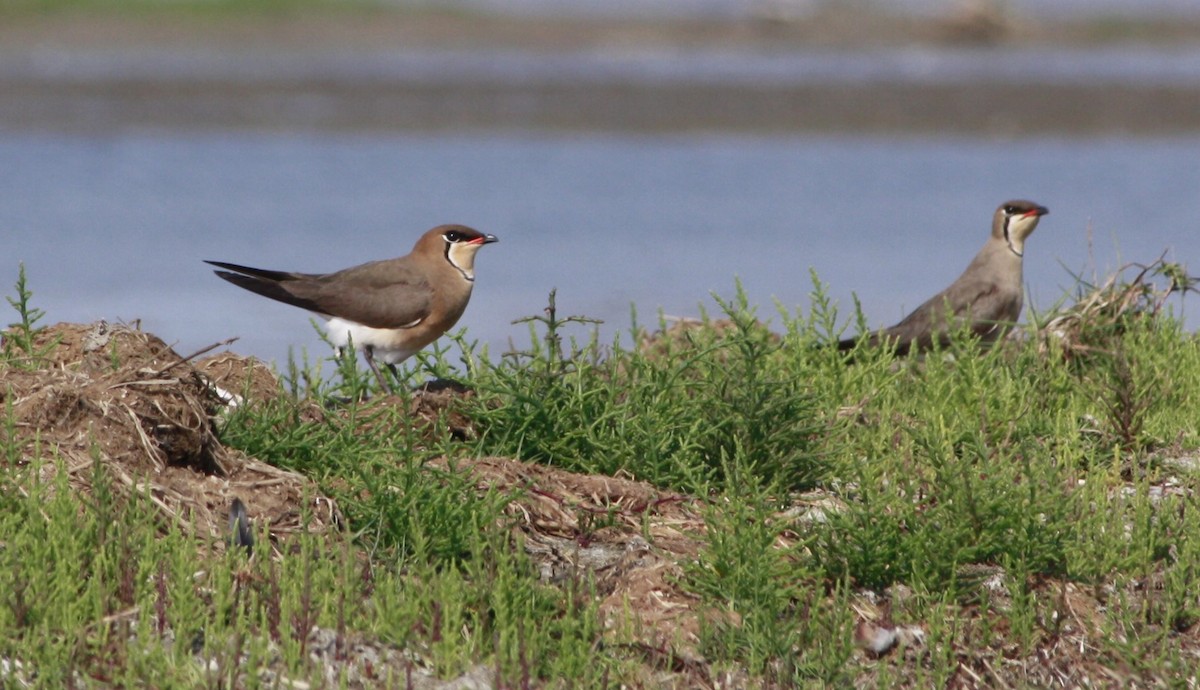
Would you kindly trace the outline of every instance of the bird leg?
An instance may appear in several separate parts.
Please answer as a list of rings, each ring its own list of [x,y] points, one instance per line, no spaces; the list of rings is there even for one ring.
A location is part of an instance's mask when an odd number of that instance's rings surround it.
[[[369,366],[374,373],[381,387],[385,393],[390,395],[395,393],[393,389],[380,370],[374,360],[373,351],[373,346],[368,345],[363,348],[364,357]],[[385,364],[395,373],[394,365],[390,363]]]

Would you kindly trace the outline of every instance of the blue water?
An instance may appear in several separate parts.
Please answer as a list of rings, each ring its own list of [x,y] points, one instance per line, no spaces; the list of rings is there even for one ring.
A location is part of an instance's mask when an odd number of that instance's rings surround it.
[[[100,137],[0,133],[0,290],[9,295],[19,261],[25,261],[35,300],[52,321],[137,320],[185,353],[229,336],[241,336],[234,350],[280,361],[292,346],[324,355],[305,313],[234,288],[214,277],[200,259],[218,259],[264,267],[319,272],[406,253],[417,235],[437,223],[461,222],[501,236],[479,254],[476,293],[460,325],[495,352],[527,341],[526,329],[509,322],[542,309],[548,291],[556,287],[561,311],[606,319],[605,334],[628,326],[631,302],[648,321],[661,309],[672,315],[695,316],[712,291],[729,297],[739,277],[764,318],[775,315],[774,301],[807,310],[810,268],[815,269],[847,313],[856,292],[872,324],[891,323],[957,276],[987,237],[992,209],[1005,198],[1029,197],[1052,209],[1026,247],[1026,281],[1034,304],[1048,307],[1071,281],[1067,270],[1105,270],[1126,260],[1151,261],[1167,248],[1173,258],[1200,269],[1200,138],[1091,140],[689,135],[658,136],[537,134],[355,135],[148,132]],[[1198,316],[1194,303],[1185,305],[1191,327]]]
[[[342,84],[371,84],[406,81],[446,84],[465,79],[509,83],[755,84],[763,87],[834,83],[860,85],[883,83],[954,84],[987,82],[1091,85],[1104,84],[1193,87],[1200,83],[1200,46],[1176,44],[1116,44],[1108,47],[1064,48],[1043,46],[993,47],[902,46],[863,50],[811,49],[790,50],[716,47],[630,46],[618,44],[552,52],[513,49],[447,50],[413,49],[255,52],[252,48],[232,53],[203,48],[166,49],[133,46],[118,51],[41,47],[22,53],[0,55],[0,76],[15,79],[83,81],[97,79],[146,80],[214,80],[246,83],[335,82]]]

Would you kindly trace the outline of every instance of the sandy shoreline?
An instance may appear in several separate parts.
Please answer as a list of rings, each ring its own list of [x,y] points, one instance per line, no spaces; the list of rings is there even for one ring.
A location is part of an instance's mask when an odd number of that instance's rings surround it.
[[[423,47],[442,49],[484,49],[517,48],[537,51],[580,50],[612,46],[790,50],[824,48],[858,49],[910,45],[963,45],[1093,47],[1122,44],[1195,45],[1200,39],[1200,19],[1140,20],[1098,19],[1080,22],[1050,22],[1028,18],[976,16],[953,10],[941,18],[890,15],[848,2],[845,8],[832,3],[829,8],[794,21],[695,19],[636,20],[616,18],[527,18],[426,11],[372,11],[361,7],[340,12],[326,8],[269,13],[136,12],[116,13],[74,11],[49,14],[0,13],[0,52],[54,46],[82,49],[131,47],[206,48],[241,50],[248,48],[323,50],[351,48],[369,50]]]
[[[286,17],[24,17],[0,22],[0,128],[98,133],[144,127],[365,130],[372,131],[469,128],[658,131],[957,133],[1005,137],[1031,135],[1164,135],[1200,132],[1200,84],[1112,82],[1055,83],[984,79],[973,82],[766,83],[663,81],[615,78],[575,80],[521,74],[456,74],[435,80],[401,73],[342,80],[320,72],[279,75],[242,67],[269,58],[278,62],[302,50],[304,55],[372,56],[392,51],[519,50],[549,57],[573,49],[706,49],[771,51],[961,45],[951,23],[864,15],[833,16],[807,22],[724,22],[530,21],[431,14],[354,14]],[[49,56],[128,55],[140,60],[138,51],[219,54],[231,58],[225,71],[163,74],[11,69]],[[1097,26],[1039,26],[1017,23],[992,38],[1004,50],[1062,45],[1091,46],[1102,39]],[[1150,41],[1157,45],[1185,45],[1200,34],[1200,27],[1181,22],[1149,28],[1130,24],[1122,41]]]

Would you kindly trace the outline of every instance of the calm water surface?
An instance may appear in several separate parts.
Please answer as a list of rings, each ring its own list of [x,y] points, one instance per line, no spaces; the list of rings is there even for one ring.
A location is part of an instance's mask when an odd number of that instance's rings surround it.
[[[807,311],[810,268],[817,271],[849,319],[856,292],[872,324],[890,324],[957,276],[985,240],[993,207],[1010,197],[1030,197],[1052,209],[1026,247],[1026,280],[1034,304],[1049,307],[1071,281],[1068,270],[1104,270],[1127,260],[1151,261],[1169,248],[1171,257],[1200,269],[1200,139],[1024,140],[512,134],[409,135],[144,133],[96,137],[0,133],[0,282],[6,295],[23,260],[39,307],[54,321],[136,320],[186,353],[226,337],[241,336],[236,351],[282,361],[291,346],[325,354],[302,311],[243,292],[215,278],[200,259],[222,259],[256,266],[320,272],[407,253],[419,233],[444,221],[469,224],[502,237],[479,255],[476,293],[460,325],[496,353],[512,339],[527,344],[527,329],[510,321],[539,311],[553,287],[563,311],[603,318],[606,335],[629,326],[631,303],[648,322],[660,309],[671,315],[696,315],[713,292],[730,297],[739,277],[763,317],[775,317],[774,301]],[[1193,302],[1185,305],[1191,327],[1199,316]]]
[[[869,50],[808,49],[795,51],[610,45],[557,52],[486,49],[476,50],[304,51],[222,52],[209,49],[173,49],[132,46],[118,51],[42,47],[15,53],[0,52],[0,78],[81,81],[101,79],[140,81],[176,80],[221,81],[250,84],[331,81],[340,84],[382,84],[398,80],[442,84],[464,79],[496,82],[678,84],[753,84],[765,87],[831,83],[865,85],[880,83],[957,84],[977,82],[1195,87],[1200,81],[1200,48],[1190,45],[1119,44],[1107,47],[1067,48],[1024,46],[1017,48],[925,46],[917,45]]]

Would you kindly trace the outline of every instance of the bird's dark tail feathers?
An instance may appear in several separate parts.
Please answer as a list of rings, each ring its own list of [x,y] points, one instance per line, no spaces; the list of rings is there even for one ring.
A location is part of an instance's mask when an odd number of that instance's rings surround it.
[[[249,267],[236,264],[210,260],[204,260],[205,263],[222,268],[235,273],[278,282],[293,280],[298,277],[296,274],[287,272]],[[217,275],[228,275],[220,271],[216,271]]]
[[[239,272],[213,271],[217,276],[237,286],[263,296],[294,306],[316,312],[321,311],[312,300],[296,295],[286,287],[290,283],[294,288],[303,284],[294,282],[302,277],[295,274],[246,267],[214,261],[205,261],[207,263]]]

